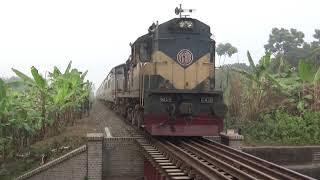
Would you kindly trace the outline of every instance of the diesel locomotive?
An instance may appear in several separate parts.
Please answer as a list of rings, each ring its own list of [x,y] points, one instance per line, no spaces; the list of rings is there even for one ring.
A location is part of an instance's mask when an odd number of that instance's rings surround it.
[[[148,29],[148,33],[138,38],[134,43],[130,44],[131,48],[131,54],[125,63],[119,65],[113,68],[107,76],[97,91],[97,98],[104,101],[114,110],[120,114],[133,124],[144,129],[153,136],[210,136],[219,135],[223,127],[223,121],[227,108],[223,100],[223,92],[215,88],[215,42],[211,37],[210,27],[206,24],[196,19],[185,16],[181,16],[160,24],[154,22]]]

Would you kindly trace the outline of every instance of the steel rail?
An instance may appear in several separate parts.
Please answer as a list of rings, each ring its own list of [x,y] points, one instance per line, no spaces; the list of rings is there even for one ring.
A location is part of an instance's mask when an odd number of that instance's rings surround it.
[[[247,175],[253,176],[254,178],[261,179],[266,179],[275,180],[278,178],[275,178],[252,167],[244,163],[239,162],[229,157],[218,152],[213,151],[208,148],[205,146],[197,144],[193,142],[189,142],[183,141],[182,144],[183,146],[194,153],[210,162],[218,160],[223,162],[236,169],[234,176],[238,177],[242,177],[240,175],[243,177]]]
[[[175,178],[171,178],[175,173],[168,174],[168,169],[164,169],[167,167],[159,164],[163,160],[154,160],[160,155],[150,155],[159,153],[154,151],[156,150],[161,153],[161,159],[165,158],[165,162],[168,160],[176,166],[175,169],[179,169],[179,174],[183,175],[186,179],[227,179],[231,180],[240,179],[263,179],[306,180],[315,180],[315,179],[304,175],[283,167],[240,151],[236,150],[224,145],[205,138],[188,138],[188,145],[184,138],[170,137],[176,140],[176,144],[168,141],[167,138],[155,138],[140,129],[132,126],[139,133],[138,136],[144,139],[148,139],[149,145],[140,144],[143,148],[143,146],[147,147],[143,153],[148,160],[155,165],[162,174],[166,174],[166,179],[177,179]],[[222,163],[218,165],[215,164],[209,156],[216,157],[215,162]],[[194,148],[198,148],[198,153],[194,152]],[[181,144],[181,140],[185,142],[179,146],[179,140]],[[190,146],[197,146],[190,150]],[[200,155],[199,150],[204,151]],[[208,156],[203,156],[205,152]],[[234,160],[231,163],[230,158]],[[251,177],[244,177],[248,175]]]
[[[217,154],[218,153],[220,155],[231,158],[235,163],[239,164],[239,163],[248,165],[249,166],[257,171],[267,174],[268,174],[273,177],[279,179],[284,179],[293,180],[295,179],[287,175],[277,171],[273,171],[273,170],[267,167],[253,161],[247,159],[243,157],[238,153],[231,153],[222,148],[214,146],[214,145],[201,142],[193,141],[191,142],[198,146],[201,146],[211,153]]]
[[[220,161],[215,163],[215,164],[209,162],[204,159],[198,157],[194,154],[189,153],[177,145],[168,141],[161,140],[155,144],[158,147],[169,153],[173,159],[177,159],[185,164],[189,166],[189,171],[192,172],[196,175],[200,175],[201,179],[206,179],[210,180],[215,179],[239,179],[237,178],[246,179],[255,179],[255,178],[249,175],[238,174],[239,177],[235,176],[231,173],[230,172],[237,171],[234,167],[227,165],[227,164]],[[233,170],[230,171],[229,167]],[[226,169],[229,170],[229,171],[224,170]]]

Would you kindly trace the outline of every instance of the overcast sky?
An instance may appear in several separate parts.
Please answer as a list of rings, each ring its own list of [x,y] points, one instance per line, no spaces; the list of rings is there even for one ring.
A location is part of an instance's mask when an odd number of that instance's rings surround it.
[[[123,62],[128,58],[130,51],[129,43],[134,41],[138,37],[146,33],[149,26],[154,22],[162,23],[176,16],[174,12],[175,7],[182,3],[184,8],[193,8],[197,11],[191,17],[199,19],[209,25],[217,43],[222,42],[229,42],[238,48],[239,53],[227,62],[246,62],[245,53],[248,49],[256,59],[264,54],[263,46],[267,41],[272,27],[296,28],[304,32],[306,36],[306,41],[311,41],[315,28],[320,29],[320,0],[287,0],[207,0],[179,0],[141,0],[129,1],[119,0],[113,1],[104,0],[100,1],[94,0],[9,0],[0,0],[0,76],[10,77],[12,75],[11,68],[13,67],[24,72],[29,72],[32,65],[36,66],[42,74],[52,70],[55,65],[64,70],[70,60],[74,61],[73,65],[81,70],[89,70],[88,79],[92,81],[98,86],[112,67]]]

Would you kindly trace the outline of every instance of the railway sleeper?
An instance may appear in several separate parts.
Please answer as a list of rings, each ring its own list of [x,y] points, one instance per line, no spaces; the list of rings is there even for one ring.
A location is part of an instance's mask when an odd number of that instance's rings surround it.
[[[177,180],[192,180],[193,178],[191,177],[181,169],[180,170],[179,165],[178,163],[178,167],[175,162],[167,158],[165,153],[160,152],[159,150],[146,141],[142,139],[137,140],[137,141],[140,145],[143,151],[143,153],[146,158],[152,165],[152,166],[156,168],[159,173],[160,174],[168,179]]]
[[[184,168],[184,170],[186,170],[188,174],[195,179],[203,179],[201,180],[208,179],[229,179],[231,180],[236,178],[229,176],[231,175],[223,171],[219,171],[215,168],[209,166],[205,163],[200,161],[199,160],[198,158],[188,153],[190,153],[191,152],[187,152],[174,144],[171,143],[167,141],[163,142],[159,142],[156,146],[161,148],[163,151],[170,152],[168,153],[173,159],[178,159],[184,163],[182,164],[187,164],[185,167],[188,167],[186,169]]]
[[[238,169],[230,164],[226,163],[222,160],[218,158],[216,157],[218,156],[211,156],[211,155],[201,151],[201,149],[195,149],[197,148],[190,145],[191,144],[185,143],[186,144],[181,143],[181,149],[182,149],[187,153],[188,153],[193,157],[194,157],[204,164],[205,164],[213,169],[216,169],[222,173],[222,174],[227,175],[233,174],[233,176],[239,176],[245,177],[251,179],[255,179],[250,173],[241,169]],[[272,177],[268,176],[268,179],[272,179]],[[219,168],[216,167],[221,167]]]

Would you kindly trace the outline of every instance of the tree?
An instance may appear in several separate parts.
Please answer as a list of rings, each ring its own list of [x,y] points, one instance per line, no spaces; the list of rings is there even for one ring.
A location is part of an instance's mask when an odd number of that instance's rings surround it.
[[[12,69],[18,77],[22,79],[22,80],[33,88],[37,92],[39,100],[40,100],[41,115],[42,127],[42,132],[45,136],[46,132],[46,128],[48,119],[46,117],[47,109],[46,104],[48,93],[48,84],[46,80],[40,75],[37,69],[33,66],[31,68],[31,72],[33,79],[32,79],[26,75],[19,71],[13,68]]]
[[[304,33],[295,29],[292,28],[289,30],[283,28],[279,29],[277,28],[273,28],[269,37],[268,43],[264,46],[266,52],[271,52],[275,57],[275,64],[279,67],[278,71],[282,71],[283,70],[286,63],[289,63],[292,67],[297,67],[298,64],[298,60],[305,56],[305,54],[302,47],[304,43]]]
[[[296,29],[292,29],[288,30],[283,28],[279,29],[277,28],[273,28],[270,35],[269,36],[268,44],[264,45],[265,50],[273,53],[277,55],[285,55],[293,49],[298,48],[302,46],[304,42],[304,33]]]
[[[319,61],[320,61],[319,52],[315,53],[315,49],[320,48],[320,30],[315,29],[315,33],[313,36],[316,40],[310,43],[304,42],[304,33],[296,29],[292,29],[288,30],[283,28],[279,29],[277,28],[273,28],[269,37],[268,43],[264,47],[266,52],[270,52],[274,54],[274,59],[271,66],[274,72],[278,71],[279,73],[286,72],[293,66],[295,70],[298,68],[299,60],[307,58],[312,60],[315,65],[320,65]]]
[[[233,46],[229,43],[224,43],[226,44],[220,43],[219,43],[216,49],[217,54],[219,57],[219,65],[221,64],[220,61],[221,57],[224,56],[224,60],[223,65],[225,61],[225,59],[227,56],[230,57],[234,54],[238,52],[237,48]]]
[[[313,36],[316,40],[317,41],[313,41],[311,44],[311,46],[313,49],[318,48],[320,47],[320,30],[319,29],[315,29],[315,34]]]

